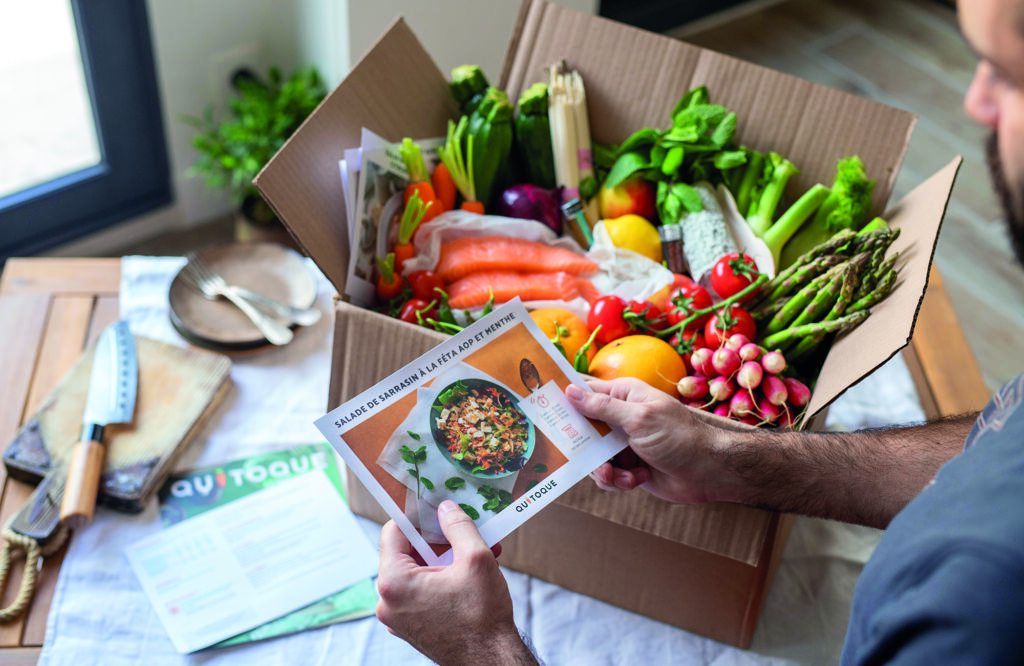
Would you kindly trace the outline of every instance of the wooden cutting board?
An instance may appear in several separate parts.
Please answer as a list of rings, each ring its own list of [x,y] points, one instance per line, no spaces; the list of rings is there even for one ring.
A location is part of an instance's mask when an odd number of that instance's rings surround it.
[[[167,476],[176,457],[194,436],[229,388],[230,359],[223,355],[193,348],[184,348],[136,335],[139,372],[137,399],[133,421],[129,424],[112,424],[106,427],[105,438],[108,448],[97,502],[121,511],[138,512]],[[47,397],[4,452],[3,460],[9,476],[35,484],[54,466],[67,466],[73,446],[80,438],[95,344],[83,353],[68,374]]]

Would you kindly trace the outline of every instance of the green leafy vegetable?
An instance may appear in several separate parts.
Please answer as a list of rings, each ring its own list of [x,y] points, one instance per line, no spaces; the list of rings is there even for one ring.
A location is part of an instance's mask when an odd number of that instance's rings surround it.
[[[470,518],[474,520],[478,520],[480,516],[479,512],[473,507],[469,505],[460,503],[459,505],[462,509]]]
[[[444,486],[449,490],[454,491],[465,487],[466,483],[464,479],[460,477],[451,477],[445,481]]]

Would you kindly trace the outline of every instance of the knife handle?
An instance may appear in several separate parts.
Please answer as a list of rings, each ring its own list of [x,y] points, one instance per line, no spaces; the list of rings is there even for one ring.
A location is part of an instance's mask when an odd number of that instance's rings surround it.
[[[62,503],[60,517],[62,522],[72,529],[77,529],[89,523],[92,519],[97,497],[104,456],[104,445],[98,441],[85,440],[77,443],[73,448],[66,487]]]

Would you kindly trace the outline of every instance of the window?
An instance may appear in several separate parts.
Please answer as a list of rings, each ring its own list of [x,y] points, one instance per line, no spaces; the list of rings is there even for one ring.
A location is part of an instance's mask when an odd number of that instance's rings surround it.
[[[7,3],[0,11],[5,49],[19,48],[16,69],[0,67],[0,85],[10,93],[4,98],[14,101],[12,112],[0,109],[0,125],[12,126],[0,131],[3,158],[0,162],[0,262],[11,256],[34,254],[167,204],[171,201],[166,149],[145,3],[137,0],[35,0],[27,5]],[[27,144],[32,120],[45,119],[36,141],[56,140],[56,144]],[[19,132],[25,151],[6,132]],[[32,32],[44,28],[45,39]],[[60,94],[46,94],[47,88]]]

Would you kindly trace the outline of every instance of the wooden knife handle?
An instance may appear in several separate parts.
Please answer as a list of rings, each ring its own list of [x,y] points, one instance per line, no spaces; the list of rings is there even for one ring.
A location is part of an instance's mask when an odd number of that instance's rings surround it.
[[[92,518],[97,498],[99,482],[103,466],[104,452],[104,445],[97,441],[81,441],[76,444],[73,449],[60,515],[61,521],[73,530],[89,523]]]

